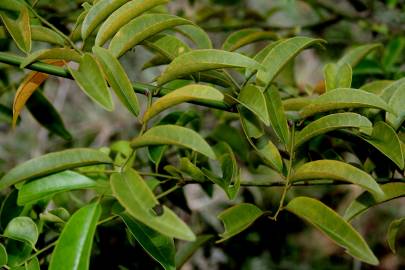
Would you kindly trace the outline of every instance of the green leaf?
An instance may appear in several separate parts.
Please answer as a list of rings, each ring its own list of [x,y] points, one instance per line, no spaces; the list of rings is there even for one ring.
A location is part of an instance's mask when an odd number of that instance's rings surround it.
[[[7,264],[8,260],[8,257],[7,252],[4,246],[0,243],[0,267],[2,267]]]
[[[75,172],[71,171],[64,171],[59,173],[50,175],[42,178],[36,179],[27,183],[23,185],[19,191],[18,198],[18,205],[23,205],[34,202],[41,199],[46,198],[57,193],[72,190],[78,189],[93,188],[96,186],[96,182],[89,178],[85,176]]]
[[[91,54],[85,53],[81,60],[79,68],[77,71],[69,68],[69,70],[76,82],[83,91],[92,99],[98,104],[102,107],[108,111],[112,111],[114,108],[114,106],[111,95],[106,82],[103,75],[102,71],[96,61]]]
[[[317,98],[310,104],[306,106],[300,111],[300,115],[305,118],[313,115],[317,113],[341,109],[360,108],[364,107],[381,109],[387,111],[392,112],[392,110],[388,104],[378,96],[374,94],[361,90],[357,89],[343,88],[339,88],[334,90],[329,91],[323,94]]]
[[[362,45],[354,48],[345,53],[343,57],[338,61],[338,65],[342,65],[345,63],[349,64],[353,69],[357,64],[359,64],[361,60],[365,57],[371,52],[377,49],[382,47],[382,45],[380,44],[365,44],[367,45]]]
[[[256,42],[266,40],[274,40],[278,38],[277,34],[273,32],[267,31],[263,31],[262,29],[254,28],[244,29],[232,33],[227,37],[222,46],[222,49],[228,51],[234,51],[246,45]]]
[[[162,265],[165,270],[175,270],[175,247],[173,239],[167,236],[161,234],[137,221],[128,214],[122,213],[120,215],[131,233],[147,253],[159,263]]]
[[[404,78],[397,80],[388,85],[384,88],[381,90],[379,94],[382,99],[388,103],[392,96],[397,90],[397,89],[402,88],[405,84],[405,78]]]
[[[175,30],[188,38],[200,49],[212,49],[213,47],[212,42],[210,38],[206,32],[200,27],[196,25],[180,25],[175,28]]]
[[[313,225],[324,233],[337,244],[345,249],[348,254],[362,261],[372,265],[378,265],[379,262],[362,237],[351,225],[341,218],[338,214],[318,200],[306,197],[298,197],[290,201],[286,207],[287,210],[304,219]]]
[[[272,141],[266,138],[264,139],[259,139],[259,140],[256,144],[255,148],[258,153],[263,159],[265,163],[275,169],[279,172],[282,172],[283,166],[282,158],[281,157],[280,153],[277,148]]]
[[[266,58],[266,57],[273,48],[283,41],[284,40],[279,40],[272,42],[258,52],[253,58],[253,59],[262,64],[264,59]],[[255,70],[247,69],[246,68],[245,77],[247,78],[251,77],[253,75],[254,71]]]
[[[252,84],[249,84],[244,87],[241,90],[238,97],[239,102],[246,108],[256,115],[266,126],[270,125],[269,115],[265,96],[260,88]]]
[[[402,170],[404,169],[404,157],[405,153],[401,149],[400,141],[396,133],[393,128],[384,122],[380,121],[374,125],[372,133],[370,137],[365,136],[361,136],[363,139],[372,145],[382,153],[390,159]]]
[[[72,139],[72,135],[70,133],[66,128],[61,117],[58,112],[54,107],[52,103],[47,99],[41,91],[35,91],[30,97],[25,105],[32,115],[40,124],[51,132],[55,134],[68,141]]]
[[[344,215],[344,219],[350,221],[370,208],[374,206],[391,200],[396,198],[405,196],[405,183],[397,182],[392,183],[388,183],[380,186],[384,193],[383,195],[368,193],[370,192],[364,192],[355,199],[351,203],[346,209]]]
[[[248,68],[257,69],[262,66],[254,60],[241,54],[219,50],[211,49],[206,49],[202,50],[195,50],[182,54],[175,58],[157,80],[159,85],[162,85],[172,80],[190,75],[197,72],[225,68]]]
[[[172,35],[158,34],[142,42],[142,44],[151,49],[159,53],[166,59],[171,60],[168,63],[179,55],[183,53],[188,52],[191,50],[189,46],[178,38]]]
[[[146,1],[142,0],[133,0],[121,6],[110,15],[110,12],[107,19],[103,22],[98,31],[95,42],[95,46],[101,46],[109,39],[122,27],[128,23],[135,18],[149,10],[159,5],[166,4],[169,0],[150,0]]]
[[[83,21],[81,31],[82,40],[86,40],[95,29],[101,23],[113,12],[124,4],[130,0],[98,0],[90,9]]]
[[[64,60],[68,62],[71,61],[80,62],[81,58],[80,54],[74,50],[73,49],[65,48],[52,48],[50,49],[46,49],[37,51],[27,56],[22,63],[21,62],[20,68],[24,68],[32,63],[40,60],[49,59],[55,59]]]
[[[31,39],[34,41],[39,41],[57,45],[64,46],[65,44],[65,39],[62,37],[57,33],[51,29],[40,25],[31,25]]]
[[[395,114],[388,112],[386,114],[386,121],[396,130],[401,126],[405,119],[405,83],[401,83],[393,92],[390,98],[389,97],[388,105],[392,108],[395,113]]]
[[[188,24],[192,24],[192,22],[183,18],[176,16],[165,14],[145,14],[134,19],[120,29],[114,37],[113,37],[109,46],[109,49],[115,57],[121,57],[124,53],[143,41],[144,40],[164,30],[180,25]]]
[[[285,65],[299,53],[306,48],[315,44],[321,44],[325,42],[320,39],[316,39],[305,37],[294,37],[282,41],[272,48],[264,59],[262,63],[267,70],[259,70],[256,77],[257,84],[268,86],[282,70]]]
[[[343,181],[355,184],[375,194],[383,195],[383,192],[377,183],[374,178],[365,172],[355,167],[344,162],[333,160],[318,160],[310,162],[304,164],[297,169],[291,178],[291,182],[295,182],[309,180],[326,179],[330,179],[339,181]]]
[[[24,209],[23,207],[18,206],[17,201],[18,194],[18,190],[16,189],[12,189],[4,198],[1,204],[0,213],[0,230],[4,230],[8,223],[14,218],[20,216]]]
[[[257,219],[263,215],[263,211],[256,206],[252,204],[246,203],[243,203],[236,205],[229,208],[219,214],[218,217],[224,224],[225,230],[222,234],[220,234],[221,238],[218,242],[222,242],[238,234],[253,224]]]
[[[65,170],[80,167],[101,164],[111,164],[112,160],[107,155],[100,151],[92,149],[80,148],[74,148],[66,150],[47,154],[30,160],[16,166],[3,176],[0,180],[0,190],[4,189],[20,182],[40,177]]]
[[[20,1],[15,1],[5,0],[0,2],[0,9],[2,9],[10,11],[20,11],[23,7],[24,9],[24,3]]]
[[[157,145],[175,145],[183,147],[189,148],[206,156],[210,158],[215,159],[215,155],[211,148],[207,143],[198,133],[193,130],[184,127],[173,125],[159,125],[152,128],[146,131],[143,135],[136,138],[132,140],[131,145],[134,148],[139,148],[144,146]]]
[[[171,210],[165,206],[162,207],[163,213],[156,213],[153,209],[159,205],[159,202],[154,195],[145,182],[135,170],[130,169],[124,172],[112,174],[110,182],[114,195],[120,203],[132,217],[160,233],[170,237],[191,241],[195,241],[195,235],[183,221]]]
[[[313,97],[298,97],[294,98],[290,98],[282,100],[282,103],[285,111],[298,111],[302,109],[306,106],[310,104],[311,104],[314,99]]]
[[[405,48],[405,41],[404,37],[399,36],[399,37],[392,38],[384,49],[383,58],[382,56],[382,61],[381,61],[383,66],[386,71],[391,71],[391,69],[395,67],[394,66],[400,59],[403,52]]]
[[[249,138],[253,138],[257,139],[264,135],[264,130],[262,125],[262,121],[250,111],[242,106],[237,106],[240,118],[241,124],[246,134]]]
[[[403,223],[404,225],[405,219],[405,217],[394,220],[390,223],[387,235],[387,241],[389,246],[393,253],[396,253],[395,241],[400,228]]]
[[[363,128],[372,129],[372,123],[365,117],[361,115],[356,113],[347,112],[345,113],[338,113],[325,116],[318,119],[312,122],[305,127],[300,131],[295,134],[295,146],[296,148],[316,136],[329,132],[333,130],[345,128],[352,128],[365,129]]]
[[[385,88],[392,84],[394,82],[391,80],[377,80],[365,84],[360,87],[360,89],[365,91],[373,93],[379,95],[383,90]]]
[[[12,37],[19,49],[28,54],[31,50],[31,34],[30,19],[29,15],[28,8],[22,5],[17,18],[15,18],[15,13],[3,11],[0,12],[0,16],[7,30]]]
[[[175,256],[175,261],[176,269],[181,269],[181,268],[191,257],[198,249],[208,242],[213,238],[213,235],[199,235],[195,241],[186,243],[181,247],[180,247]]]
[[[330,63],[324,67],[325,88],[326,90],[327,91],[339,88],[349,88],[351,87],[352,79],[352,69],[350,65],[346,63],[344,63],[341,65]]]
[[[49,270],[82,270],[89,269],[91,251],[93,242],[93,238],[96,230],[98,220],[101,214],[101,206],[97,203],[93,203],[83,207],[74,213],[64,227],[53,252],[52,255],[49,266]]]
[[[149,109],[147,109],[143,117],[143,122],[146,122],[164,110],[171,107],[181,103],[192,101],[211,102],[223,102],[224,96],[220,91],[210,86],[193,84],[192,84],[179,88],[167,94],[155,101]]]
[[[138,100],[136,95],[133,89],[130,81],[124,69],[118,60],[106,49],[99,47],[93,47],[93,51],[102,69],[109,84],[124,105],[133,115],[137,116],[140,110]]]
[[[28,217],[16,217],[9,222],[3,233],[5,237],[20,241],[25,242],[30,245],[34,248],[39,236],[38,229],[36,225],[32,219]]]
[[[290,142],[290,134],[289,130],[288,125],[279,91],[276,87],[273,86],[266,90],[265,95],[271,125],[275,132],[278,137],[285,146],[288,146]]]

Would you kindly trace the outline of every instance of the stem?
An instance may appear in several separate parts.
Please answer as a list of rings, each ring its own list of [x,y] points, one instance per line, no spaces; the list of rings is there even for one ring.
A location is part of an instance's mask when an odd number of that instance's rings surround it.
[[[23,265],[25,262],[30,260],[42,253],[46,251],[51,248],[57,244],[57,240],[56,240],[45,247],[39,250],[29,257],[28,257],[26,261],[18,265],[19,266]]]
[[[120,216],[114,215],[112,216],[111,216],[99,221],[97,224],[97,226],[98,226],[113,220],[119,217]]]
[[[171,193],[175,191],[180,188],[181,188],[181,185],[177,184],[175,185],[169,189],[157,195],[156,198],[159,199],[166,196]]]
[[[168,175],[156,173],[144,172],[137,172],[141,175],[147,176],[160,177],[169,179],[173,179],[184,180],[179,177]]]

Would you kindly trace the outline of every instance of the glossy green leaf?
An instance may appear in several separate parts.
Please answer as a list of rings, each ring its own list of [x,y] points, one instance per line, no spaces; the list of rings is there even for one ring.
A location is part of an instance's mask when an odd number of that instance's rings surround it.
[[[279,91],[276,87],[271,87],[264,93],[265,95],[266,101],[271,125],[274,130],[276,134],[284,145],[288,146],[290,142],[290,134],[287,121]]]
[[[149,109],[147,109],[143,117],[143,122],[146,122],[164,110],[171,107],[181,103],[192,101],[218,102],[222,102],[225,96],[218,90],[210,86],[193,84],[192,84],[179,88],[167,94],[155,101]]]
[[[175,256],[175,261],[176,269],[181,269],[181,268],[191,257],[196,251],[213,238],[213,235],[199,235],[195,241],[191,242],[189,242],[180,247]]]
[[[145,14],[134,19],[120,29],[114,37],[113,37],[109,46],[109,49],[115,57],[121,57],[124,53],[143,41],[144,40],[164,30],[180,25],[188,24],[192,24],[192,22],[183,18],[176,16],[165,14]]]
[[[27,66],[36,61],[47,59],[53,59],[64,60],[68,62],[71,61],[80,62],[81,57],[79,53],[72,49],[66,48],[53,48],[49,49],[46,49],[37,51],[27,56],[21,64],[19,68],[23,68]]]
[[[404,154],[401,148],[400,141],[395,131],[396,130],[391,129],[393,128],[384,122],[380,121],[374,125],[373,130],[371,136],[362,136],[362,138],[379,150],[382,153],[394,162],[400,169],[404,169],[404,158],[405,152]]]
[[[405,183],[398,182],[388,183],[380,186],[384,193],[383,195],[373,194],[368,192],[364,192],[355,199],[351,203],[346,209],[344,215],[344,219],[350,221],[370,208],[374,206],[391,200],[396,198],[405,196]]]
[[[252,84],[249,84],[244,87],[241,90],[238,97],[239,102],[246,108],[256,115],[262,122],[268,126],[270,123],[267,105],[265,96],[260,88]]]
[[[351,87],[352,77],[352,69],[350,65],[346,63],[345,63],[341,65],[330,63],[324,67],[324,69],[325,87],[326,91],[332,90],[338,88],[349,88]]]
[[[52,103],[47,99],[41,91],[35,91],[30,97],[25,105],[32,115],[38,122],[40,124],[51,132],[55,134],[68,141],[72,139],[72,135],[70,133],[66,128],[62,119],[58,112],[54,107]]]
[[[224,241],[238,234],[253,224],[257,219],[263,215],[263,211],[256,206],[252,204],[245,203],[241,203],[231,207],[220,213],[217,217],[224,223],[225,230],[221,235],[220,233],[221,238],[218,242]]]
[[[246,56],[237,53],[211,49],[207,49],[203,50],[194,50],[183,54],[175,58],[157,80],[160,86],[172,80],[190,75],[197,72],[225,68],[248,68],[257,69],[261,67],[256,61]]]
[[[295,147],[299,146],[311,139],[317,136],[337,129],[348,128],[356,128],[360,129],[365,128],[372,129],[372,123],[365,117],[359,114],[347,112],[345,113],[338,113],[325,116],[318,119],[312,122],[305,127],[300,131],[295,134]]]
[[[388,230],[387,237],[387,241],[390,248],[393,253],[396,253],[396,249],[395,244],[397,236],[398,233],[401,227],[405,222],[405,217],[397,219],[390,223]]]
[[[339,216],[338,214],[318,200],[306,197],[298,197],[290,201],[286,207],[287,210],[291,212],[310,223],[327,235],[332,240],[337,244],[345,249],[348,254],[368,264],[377,265],[379,262],[362,237],[352,226]]]
[[[163,235],[139,222],[128,214],[122,213],[120,215],[131,233],[147,253],[159,263],[162,265],[165,270],[175,270],[175,247],[173,239],[167,236]]]
[[[112,160],[107,155],[100,151],[92,149],[80,148],[74,148],[62,151],[50,153],[27,161],[18,165],[6,173],[0,180],[0,190],[20,182],[44,176],[50,174],[73,168],[93,165],[102,164],[111,164]]]
[[[315,44],[322,44],[324,41],[320,39],[316,39],[305,37],[294,37],[285,40],[279,43],[271,49],[267,55],[264,59],[262,63],[266,70],[259,70],[256,78],[257,82],[261,85],[269,85],[282,70],[285,65],[299,53],[306,48]]]
[[[69,219],[71,215],[70,214],[65,208],[57,208],[53,209],[43,213],[40,213],[40,220],[45,222],[60,223],[66,223]]]
[[[93,51],[102,69],[109,84],[116,94],[122,103],[133,115],[137,116],[140,110],[138,100],[136,95],[133,89],[130,81],[124,69],[118,60],[113,56],[109,50],[99,47],[93,47]]]
[[[396,114],[394,114],[387,112],[386,115],[386,121],[396,130],[401,126],[405,119],[405,83],[403,83],[397,88],[396,88],[389,99],[388,103],[395,113]]]
[[[7,264],[8,260],[8,257],[7,252],[5,247],[0,243],[0,267],[2,267]]]
[[[14,189],[6,195],[1,203],[0,212],[0,229],[3,231],[9,222],[14,218],[19,216],[23,212],[24,208],[19,206],[17,203],[18,191],[17,189]]]
[[[39,41],[57,45],[64,46],[65,44],[65,40],[57,33],[51,29],[40,25],[31,25],[31,39],[34,41]]]
[[[365,44],[367,45],[362,45],[354,48],[345,53],[343,57],[338,61],[338,65],[342,65],[345,63],[349,64],[349,65],[353,68],[366,56],[373,51],[377,49],[382,47],[382,45],[380,44]]]
[[[28,54],[31,50],[31,34],[30,19],[29,15],[28,8],[24,6],[19,11],[18,17],[14,19],[14,13],[3,11],[0,12],[0,16],[7,30],[12,37],[19,49]]]
[[[65,171],[47,176],[37,179],[23,185],[19,191],[18,198],[18,205],[23,205],[34,202],[41,199],[46,198],[57,193],[71,190],[80,189],[93,188],[97,185],[95,181],[85,176],[75,172],[71,171]]]
[[[27,217],[16,217],[10,221],[5,229],[3,234],[5,237],[20,241],[26,242],[34,248],[39,236],[38,230],[37,226],[31,218]]]
[[[383,192],[373,177],[365,172],[351,165],[341,161],[333,160],[318,160],[310,162],[304,164],[297,169],[296,170],[291,179],[291,182],[295,182],[308,180],[329,179],[340,181],[343,181],[355,184],[373,193],[381,195],[383,194]]]
[[[175,58],[180,55],[191,50],[189,46],[178,38],[172,35],[158,34],[142,42],[142,44],[151,49],[157,52],[164,57],[169,60],[168,63]]]
[[[98,104],[102,107],[108,111],[112,111],[114,107],[111,94],[109,90],[101,69],[91,54],[85,53],[80,62],[80,65],[78,70],[69,69],[70,72],[78,85],[84,92],[87,95]]]
[[[279,172],[282,172],[283,166],[282,158],[281,157],[280,153],[277,148],[272,141],[266,138],[262,139],[258,139],[260,140],[256,143],[256,149],[258,153],[263,159],[265,163],[275,169]]]
[[[146,1],[142,0],[133,0],[129,1],[121,6],[110,15],[110,13],[108,17],[102,24],[100,28],[97,32],[97,34],[95,42],[96,46],[101,46],[109,39],[122,27],[128,23],[135,18],[149,10],[159,5],[166,4],[169,0],[150,0]]]
[[[101,23],[114,11],[120,7],[124,4],[130,0],[100,0],[92,6],[83,21],[81,31],[82,40],[86,40],[95,29]]]
[[[299,112],[302,117],[308,117],[317,113],[329,111],[333,110],[355,108],[360,108],[364,107],[381,109],[383,110],[392,112],[392,110],[388,104],[378,96],[374,94],[361,90],[357,89],[343,88],[339,88],[334,90],[329,91],[323,94],[317,98],[310,104],[306,106]]]
[[[90,258],[94,235],[96,230],[98,220],[101,214],[101,206],[97,203],[93,203],[83,207],[74,213],[64,227],[53,252],[52,255],[49,266],[49,270],[84,270],[89,269],[90,262]]]
[[[205,177],[204,173],[201,171],[199,167],[198,167],[192,162],[187,158],[182,158],[180,159],[179,170],[182,172],[180,173],[184,173],[188,175],[194,180],[204,182],[206,178]]]
[[[243,29],[232,33],[227,37],[222,46],[222,49],[225,50],[230,51],[234,51],[246,45],[256,42],[266,40],[274,40],[278,38],[277,34],[273,32],[267,31],[263,31],[262,29],[252,28],[250,29]]]
[[[206,32],[200,27],[196,25],[180,25],[175,28],[175,30],[187,37],[197,45],[197,48],[202,49],[212,49],[213,47],[212,42],[210,38]]]
[[[207,143],[198,133],[193,130],[184,127],[173,125],[159,125],[152,128],[148,130],[141,136],[135,138],[131,143],[132,147],[137,148],[145,146],[156,145],[175,145],[183,147],[189,148],[206,156],[210,158],[215,159],[215,155],[211,148]]]
[[[171,210],[164,205],[162,208],[163,213],[156,213],[153,209],[157,206],[159,206],[159,202],[154,195],[145,182],[135,170],[131,169],[121,173],[115,173],[111,175],[111,185],[114,195],[120,203],[132,217],[160,233],[170,237],[191,241],[195,241],[195,235],[183,221]]]

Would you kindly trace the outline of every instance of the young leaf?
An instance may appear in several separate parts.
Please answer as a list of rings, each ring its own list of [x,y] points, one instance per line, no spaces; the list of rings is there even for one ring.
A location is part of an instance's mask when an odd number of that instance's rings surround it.
[[[206,156],[210,158],[215,159],[215,155],[211,148],[207,143],[198,133],[193,130],[179,126],[173,125],[159,125],[152,128],[146,131],[143,135],[136,138],[132,140],[131,145],[134,148],[139,148],[144,146],[157,145],[175,145],[183,147],[189,148]]]
[[[165,270],[175,270],[175,247],[173,239],[167,236],[161,234],[137,221],[128,214],[126,213],[119,214],[130,231],[130,232],[149,255],[162,265]]]
[[[111,164],[112,160],[104,153],[98,150],[82,148],[74,148],[66,150],[47,154],[27,161],[18,165],[6,173],[0,180],[0,190],[4,189],[10,186],[20,182],[44,176],[50,174],[73,168],[101,164]]]
[[[85,176],[75,172],[71,171],[64,171],[59,173],[50,175],[45,177],[34,180],[24,184],[19,191],[17,203],[20,205],[24,205],[30,203],[32,203],[38,200],[49,197],[57,193],[77,189],[93,188],[97,185],[95,181]]]
[[[290,134],[289,130],[288,125],[279,91],[275,86],[271,87],[264,93],[265,95],[271,126],[272,126],[276,134],[286,147],[290,142]]]
[[[245,203],[241,203],[231,207],[220,213],[217,217],[224,223],[225,230],[221,235],[220,233],[221,238],[218,242],[222,242],[238,234],[253,224],[257,219],[263,215],[263,211],[256,206],[252,204]]]
[[[380,44],[365,44],[367,45],[362,45],[354,48],[350,50],[338,61],[338,65],[342,65],[345,63],[349,64],[353,69],[363,58],[376,49],[380,48],[383,46]]]
[[[208,242],[213,238],[213,235],[199,235],[195,241],[191,242],[185,244],[181,247],[179,249],[176,253],[175,258],[175,263],[176,269],[180,269],[196,251],[202,246]]]
[[[238,97],[239,102],[246,108],[256,115],[266,126],[270,125],[268,110],[265,97],[261,89],[253,84],[249,84],[244,87],[241,90]]]
[[[93,242],[93,238],[96,230],[98,220],[101,214],[101,206],[97,203],[93,203],[83,207],[73,214],[64,227],[53,252],[52,255],[49,266],[49,270],[84,270],[89,269],[91,251]]]
[[[175,58],[157,80],[159,85],[162,85],[172,80],[190,75],[197,72],[225,68],[248,68],[257,69],[261,67],[259,63],[248,57],[237,53],[211,49],[207,49],[203,50],[194,50],[183,54]]]
[[[178,38],[172,35],[158,34],[142,42],[142,44],[151,49],[157,52],[164,57],[165,60],[169,60],[168,63],[179,55],[183,53],[188,52],[191,50],[189,46]]]
[[[191,241],[195,241],[195,235],[183,221],[171,210],[165,206],[163,206],[163,213],[158,214],[154,211],[154,207],[159,206],[159,202],[140,175],[134,169],[130,169],[124,172],[112,174],[110,180],[112,189],[114,195],[120,203],[132,217],[160,233],[170,237]]]
[[[51,132],[55,134],[68,141],[72,139],[72,135],[70,133],[66,128],[61,117],[57,111],[53,106],[53,105],[44,95],[41,91],[35,91],[30,97],[25,105],[32,115],[38,122],[40,124]]]
[[[388,112],[386,114],[386,121],[396,130],[401,126],[405,119],[405,83],[403,83],[397,88],[396,88],[389,99],[388,104],[393,110],[395,114]]]
[[[192,24],[192,22],[183,18],[176,16],[165,14],[145,14],[134,19],[120,29],[114,37],[113,37],[109,46],[109,49],[116,58],[121,57],[124,53],[143,41],[144,40],[164,30],[180,25],[188,24]]]
[[[4,231],[4,236],[8,238],[28,243],[34,249],[39,236],[38,229],[36,225],[32,219],[28,217],[16,217],[10,221]]]
[[[317,98],[310,104],[306,106],[300,111],[300,115],[305,118],[317,113],[340,109],[359,108],[366,107],[371,108],[375,108],[380,109],[391,112],[393,111],[387,103],[377,95],[361,90],[357,89],[343,88],[333,90],[329,91],[323,94]]]
[[[47,59],[54,59],[63,60],[67,62],[71,61],[80,62],[81,57],[79,53],[72,49],[66,48],[53,48],[49,49],[46,49],[37,51],[27,56],[22,63],[21,62],[20,68],[24,68],[32,63],[36,61]]]
[[[167,94],[160,98],[148,109],[146,111],[143,117],[143,122],[146,122],[150,119],[164,110],[171,107],[184,102],[194,101],[209,102],[222,102],[225,96],[218,90],[210,86],[193,84],[191,84],[186,86],[179,88]]]
[[[103,23],[97,33],[95,44],[97,46],[101,46],[109,39],[122,27],[128,23],[135,18],[149,10],[159,5],[166,4],[169,0],[150,0],[146,1],[142,0],[133,0],[126,3],[113,12],[110,16],[110,13],[108,17]]]
[[[258,84],[266,86],[269,85],[282,70],[285,65],[299,53],[306,48],[315,44],[321,44],[325,42],[320,39],[316,39],[305,37],[292,37],[294,38],[287,39],[279,43],[273,47],[264,59],[262,63],[266,70],[259,70],[257,74],[256,80]]]
[[[310,162],[304,164],[297,169],[291,179],[291,182],[295,182],[307,180],[325,179],[329,179],[348,182],[358,185],[363,188],[375,194],[382,195],[384,194],[374,178],[365,172],[355,167],[344,162],[333,160],[319,160]]]
[[[372,265],[378,265],[379,262],[362,237],[351,225],[341,218],[338,214],[318,200],[306,197],[297,197],[290,201],[286,207],[287,210],[304,219],[313,225],[324,233],[337,244],[346,249],[346,252],[352,256],[362,261]]]
[[[102,71],[96,61],[91,54],[86,53],[82,57],[78,71],[68,68],[71,74],[79,86],[84,92],[87,95],[102,107],[108,111],[112,111],[114,107],[111,95],[106,82],[103,75]]]
[[[125,106],[133,115],[137,116],[140,110],[138,100],[136,95],[133,89],[130,81],[124,69],[118,60],[113,56],[109,50],[99,47],[93,47],[93,51],[103,71],[108,82],[111,87],[115,92],[118,97]]]
[[[338,88],[349,88],[351,87],[352,77],[352,69],[350,65],[346,63],[345,63],[341,65],[330,63],[324,67],[324,71],[325,85],[326,91],[332,90]]]
[[[295,147],[299,146],[318,135],[323,134],[329,132],[333,130],[345,128],[360,128],[358,129],[367,128],[372,128],[372,123],[365,117],[359,114],[348,112],[344,113],[338,113],[325,116],[318,119],[312,122],[300,131],[295,134]]]
[[[405,183],[397,182],[389,183],[380,186],[385,195],[372,194],[368,192],[364,192],[353,201],[351,203],[346,209],[344,215],[344,219],[350,221],[373,206],[383,203],[396,198],[405,196]]]
[[[86,40],[99,24],[105,20],[111,13],[124,4],[130,0],[100,0],[92,6],[83,21],[81,31],[82,40]]]
[[[188,38],[192,41],[193,41],[196,46],[197,44],[197,48],[202,49],[212,49],[213,47],[212,42],[210,38],[206,32],[200,27],[196,25],[192,24],[194,25],[181,25],[176,27],[175,30]]]
[[[222,49],[228,51],[234,51],[246,45],[256,42],[266,40],[274,40],[278,38],[277,34],[269,31],[263,31],[262,29],[254,28],[244,29],[234,32],[227,37],[222,46]]]
[[[382,153],[394,162],[401,170],[404,169],[404,157],[405,153],[403,153],[398,136],[391,126],[382,121],[378,121],[374,126],[371,136],[361,136],[363,139],[372,145]]]
[[[31,51],[31,34],[30,19],[28,9],[26,6],[21,6],[21,9],[19,10],[19,14],[17,18],[13,18],[14,13],[3,11],[0,12],[0,16],[5,26],[12,37],[16,44],[23,52],[28,53]]]
[[[393,253],[396,253],[395,241],[400,228],[403,223],[404,225],[405,219],[405,217],[397,219],[390,223],[388,230],[387,237],[387,241],[390,248]]]
[[[7,252],[4,246],[0,243],[0,267],[2,267],[7,264],[8,260],[8,257]]]

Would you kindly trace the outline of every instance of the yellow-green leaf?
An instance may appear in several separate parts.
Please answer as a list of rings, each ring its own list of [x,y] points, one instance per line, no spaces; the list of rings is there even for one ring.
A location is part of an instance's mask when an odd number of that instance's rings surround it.
[[[51,29],[40,25],[31,25],[31,37],[33,41],[38,41],[45,42],[62,46],[66,45],[65,44],[65,40],[57,33]]]
[[[200,49],[212,49],[213,47],[212,42],[210,38],[206,32],[200,27],[197,25],[180,25],[175,28],[175,30],[188,38]]]
[[[349,88],[351,87],[352,77],[352,69],[350,65],[346,63],[344,63],[341,65],[330,63],[324,67],[324,71],[325,87],[326,91],[332,90],[338,88]]]
[[[151,49],[157,52],[161,55],[165,57],[165,60],[168,59],[168,63],[175,58],[180,55],[191,50],[189,46],[178,38],[172,35],[158,34],[142,42],[142,44]]]
[[[376,49],[380,48],[383,46],[380,44],[365,44],[367,45],[362,45],[354,48],[350,50],[346,53],[344,55],[338,62],[339,65],[343,65],[345,63],[349,64],[353,69],[365,56],[366,56],[371,52]]]
[[[31,32],[30,19],[29,15],[28,8],[23,5],[20,10],[17,18],[13,18],[15,14],[11,12],[1,11],[0,16],[8,32],[9,32],[16,44],[23,52],[28,53],[31,51]]]
[[[74,50],[73,49],[65,48],[53,48],[51,49],[46,49],[37,51],[27,56],[22,63],[21,62],[20,68],[24,68],[32,63],[36,61],[47,59],[50,59],[55,60],[55,59],[67,61],[67,62],[71,61],[80,62],[81,58],[80,54]]]
[[[278,88],[273,86],[268,89],[264,93],[266,100],[268,112],[269,117],[271,125],[274,130],[276,134],[284,145],[288,147],[290,140],[290,134],[288,126],[287,120],[281,98],[279,92]]]
[[[386,121],[396,130],[401,126],[405,119],[405,83],[401,83],[394,91],[389,99],[388,103],[390,107],[394,110],[395,114],[394,114],[387,112],[386,115]]]
[[[388,229],[387,238],[387,242],[389,246],[393,253],[396,253],[396,248],[395,246],[396,238],[402,224],[403,225],[405,222],[405,217],[394,220],[394,221],[391,222]]]
[[[263,31],[262,29],[254,28],[244,29],[232,33],[227,37],[222,46],[222,50],[234,51],[246,45],[256,42],[266,40],[274,40],[278,38],[277,34],[273,32],[267,31]]]
[[[265,97],[261,89],[253,84],[249,84],[244,87],[241,90],[238,97],[239,102],[246,108],[256,115],[262,122],[268,126],[270,123],[268,110]]]

